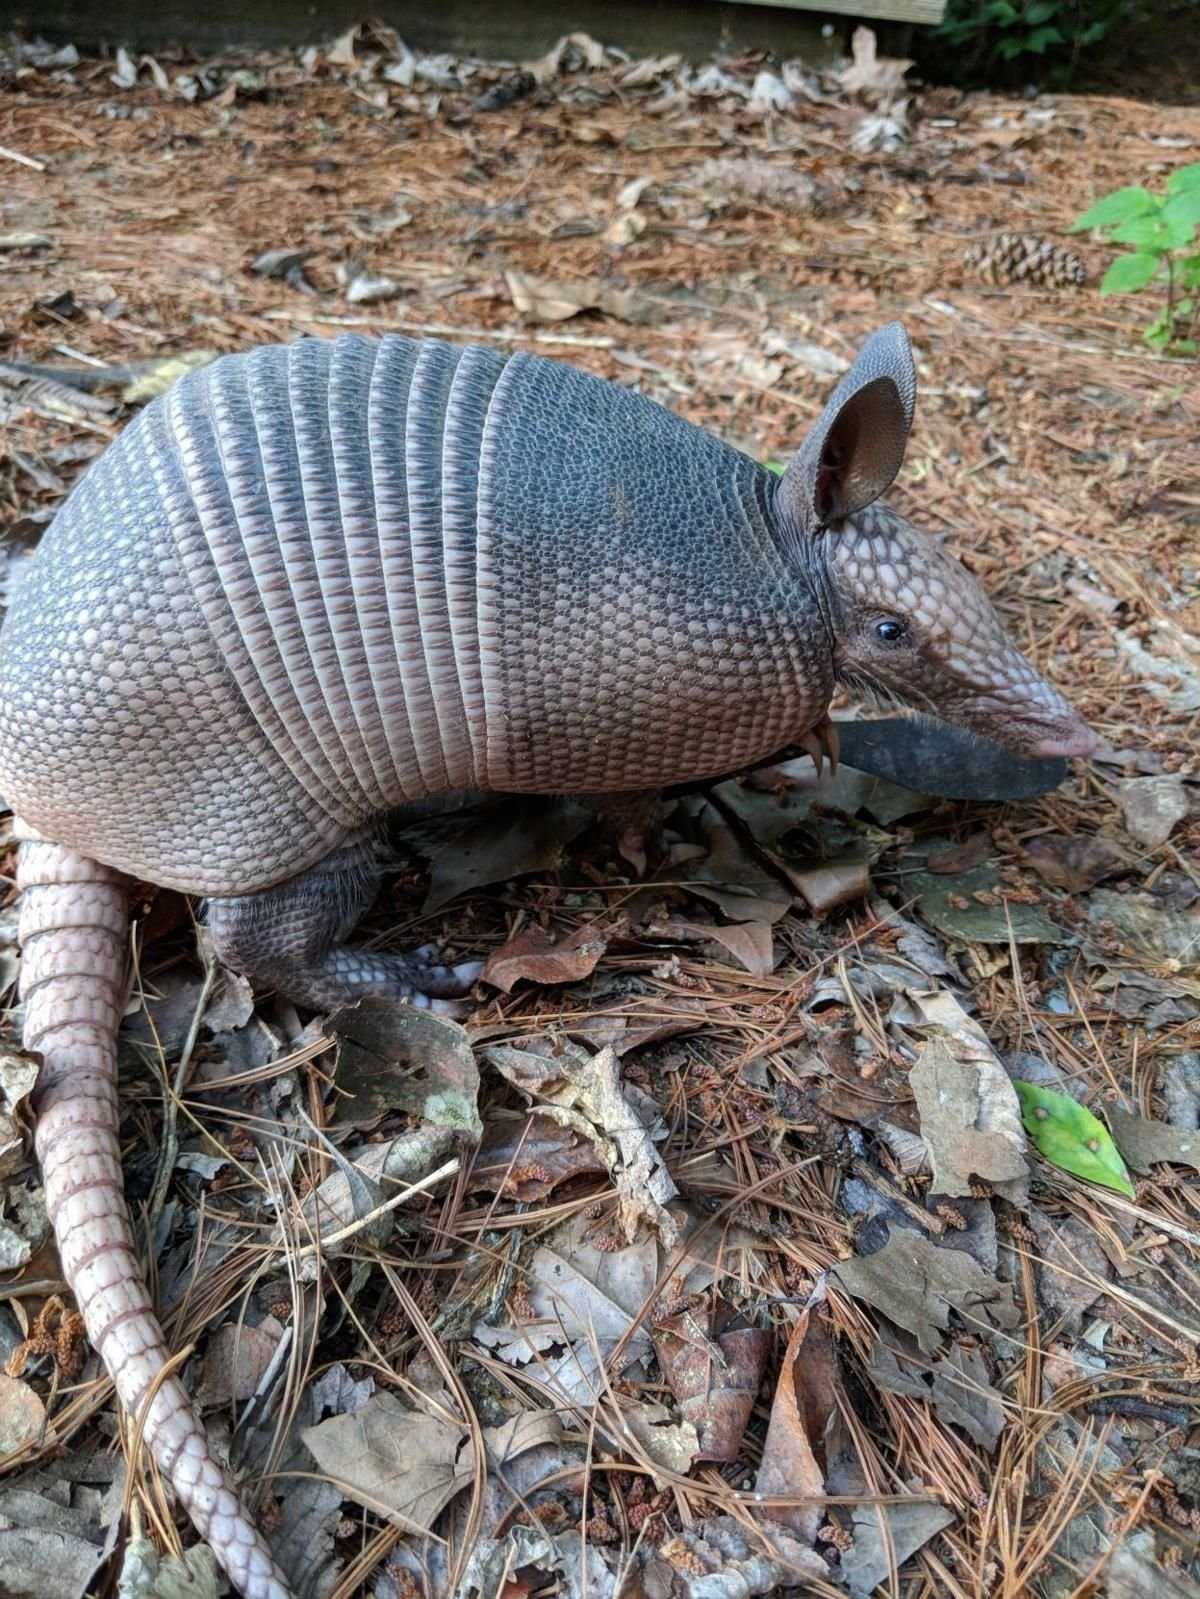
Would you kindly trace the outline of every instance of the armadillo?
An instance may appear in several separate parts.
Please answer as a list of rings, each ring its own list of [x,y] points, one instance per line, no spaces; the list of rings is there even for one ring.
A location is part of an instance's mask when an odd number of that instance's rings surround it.
[[[937,543],[879,503],[900,469],[915,403],[915,366],[901,325],[871,335],[782,477],[640,394],[539,355],[391,336],[301,340],[222,357],[150,402],[83,476],[48,529],[0,632],[0,790],[12,806],[17,840],[24,1041],[40,1055],[36,1145],[64,1272],[126,1412],[141,1418],[152,1455],[237,1589],[250,1599],[281,1599],[288,1588],[174,1374],[133,1241],[119,1165],[115,1040],[126,999],[130,885],[153,884],[199,896],[217,953],[230,968],[318,1010],[374,990],[439,1007],[470,989],[479,966],[359,952],[344,941],[371,900],[381,867],[380,822],[407,805],[451,792],[630,796],[745,766],[799,740],[819,756],[833,739],[827,712],[837,684],[868,690],[1034,756],[1087,756],[1094,735],[1010,641],[978,582]]]

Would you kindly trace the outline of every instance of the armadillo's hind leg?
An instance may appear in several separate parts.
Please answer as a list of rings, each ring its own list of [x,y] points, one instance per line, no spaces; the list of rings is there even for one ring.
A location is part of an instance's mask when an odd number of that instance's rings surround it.
[[[343,942],[373,901],[378,887],[382,859],[373,836],[363,836],[342,846],[306,872],[268,890],[244,896],[208,899],[204,916],[220,961],[254,981],[313,1009],[326,1010],[348,1003],[368,993],[382,993],[452,1015],[460,1010],[452,1000],[467,993],[483,966],[479,961],[450,966],[438,964],[428,946],[403,956],[354,949]]]

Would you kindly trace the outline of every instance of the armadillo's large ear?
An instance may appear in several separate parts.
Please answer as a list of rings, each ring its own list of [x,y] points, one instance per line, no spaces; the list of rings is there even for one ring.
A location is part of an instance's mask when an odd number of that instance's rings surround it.
[[[780,512],[793,527],[806,534],[851,515],[870,504],[888,489],[900,469],[913,414],[916,392],[916,375],[908,338],[901,324],[896,321],[873,333],[835,390],[817,423],[791,461],[777,488]]]

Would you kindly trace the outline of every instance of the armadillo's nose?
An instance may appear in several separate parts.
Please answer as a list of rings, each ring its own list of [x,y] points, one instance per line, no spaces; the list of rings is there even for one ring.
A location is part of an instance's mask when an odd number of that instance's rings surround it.
[[[1084,758],[1094,754],[1101,744],[1099,736],[1082,721],[1078,719],[1075,724],[1037,743],[1032,750],[1033,756],[1041,758]]]

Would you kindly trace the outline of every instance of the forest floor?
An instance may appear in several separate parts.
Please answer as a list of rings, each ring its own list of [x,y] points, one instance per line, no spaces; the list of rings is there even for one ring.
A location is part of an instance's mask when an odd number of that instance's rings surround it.
[[[868,53],[845,75],[745,59],[703,71],[625,59],[580,38],[529,73],[411,56],[383,29],[307,52],[217,60],[77,59],[27,45],[0,56],[0,501],[7,590],[72,482],[164,380],[215,354],[302,335],[399,331],[557,356],[647,393],[761,460],[786,460],[868,333],[900,318],[919,362],[918,419],[891,503],[962,556],[993,596],[1018,642],[1103,735],[1104,750],[1040,799],[973,805],[798,763],[686,796],[668,819],[664,850],[639,877],[570,804],[497,808],[412,829],[367,931],[386,948],[429,942],[489,961],[462,1025],[389,1007],[314,1019],[201,964],[187,901],[162,892],[138,924],[138,980],[122,1044],[125,1176],[168,1330],[215,1438],[229,1450],[299,1594],[745,1594],[774,1591],[1007,1599],[1200,1595],[1200,392],[1196,363],[1157,355],[1140,337],[1158,302],[1097,292],[1111,249],[1069,226],[1100,195],[1200,160],[1200,111],[1146,100],[926,90]],[[69,1306],[22,1133],[32,1072],[14,1053],[0,1061],[0,1413],[0,1590],[45,1596],[108,1591],[132,1521],[175,1549],[195,1542],[127,1432]],[[1050,241],[1049,270],[1012,282],[1009,234]],[[382,1219],[378,1203],[428,1173],[441,1174]]]

